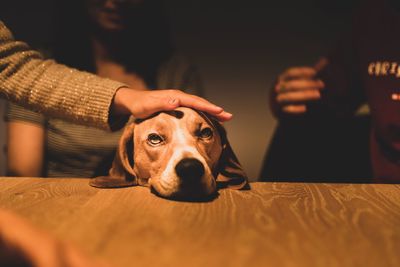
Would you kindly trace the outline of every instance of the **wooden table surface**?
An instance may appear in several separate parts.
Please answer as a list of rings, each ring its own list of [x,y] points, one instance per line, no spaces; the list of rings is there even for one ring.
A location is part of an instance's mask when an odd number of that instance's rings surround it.
[[[169,201],[152,195],[148,188],[138,187],[119,189],[98,189],[90,187],[87,179],[0,178],[0,207],[10,209],[59,238],[73,243],[82,250],[104,259],[116,266],[293,266],[400,266],[400,185],[327,184],[281,183],[251,183],[252,191],[221,190],[218,198],[208,203],[190,203]]]

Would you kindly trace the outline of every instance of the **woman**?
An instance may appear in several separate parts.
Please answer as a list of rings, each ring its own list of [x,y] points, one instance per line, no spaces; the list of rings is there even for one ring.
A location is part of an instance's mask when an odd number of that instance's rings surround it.
[[[64,1],[60,7],[63,11],[59,17],[59,31],[55,42],[54,57],[60,62],[79,69],[94,72],[100,76],[120,81],[137,90],[150,90],[156,88],[176,88],[198,94],[200,88],[197,75],[193,67],[184,62],[183,58],[173,53],[160,1],[104,1],[88,0],[83,2],[85,6],[79,6],[83,1]],[[112,133],[48,118],[22,109],[16,106],[11,106],[7,116],[9,123],[8,158],[8,171],[10,175],[19,176],[78,177],[91,177],[104,174],[110,165],[121,132]]]

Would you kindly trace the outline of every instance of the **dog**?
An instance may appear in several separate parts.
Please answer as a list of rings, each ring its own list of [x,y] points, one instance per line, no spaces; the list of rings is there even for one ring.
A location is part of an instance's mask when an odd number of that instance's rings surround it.
[[[222,125],[213,118],[201,112],[185,107],[181,107],[171,111],[159,112],[146,119],[137,119],[126,127],[121,137],[113,163],[108,176],[96,177],[89,182],[91,186],[102,188],[111,188],[133,186],[138,185],[150,187],[153,193],[164,198],[187,200],[207,199],[216,196],[218,189],[223,188],[243,189],[248,187],[247,177],[233,151],[227,139],[226,132]]]

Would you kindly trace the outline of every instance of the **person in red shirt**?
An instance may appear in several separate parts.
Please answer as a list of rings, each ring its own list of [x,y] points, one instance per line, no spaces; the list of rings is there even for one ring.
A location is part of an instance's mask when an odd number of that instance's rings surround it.
[[[290,68],[282,73],[278,78],[272,92],[272,108],[275,115],[279,118],[296,117],[310,115],[322,118],[326,116],[340,118],[353,115],[358,108],[364,103],[368,104],[371,116],[370,143],[370,149],[373,178],[372,182],[400,182],[400,39],[398,31],[400,24],[400,4],[395,1],[387,0],[383,1],[369,1],[355,16],[350,34],[343,39],[333,53],[319,62],[313,67],[298,67]]]

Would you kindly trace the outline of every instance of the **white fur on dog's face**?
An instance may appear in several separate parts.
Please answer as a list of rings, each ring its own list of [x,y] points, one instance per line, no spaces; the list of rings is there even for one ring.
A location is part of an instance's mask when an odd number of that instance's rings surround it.
[[[139,184],[151,186],[158,194],[165,197],[206,196],[213,195],[216,191],[216,180],[213,173],[214,173],[222,151],[221,140],[218,132],[211,123],[201,116],[194,110],[187,108],[179,108],[174,111],[167,112],[163,112],[152,118],[137,124],[134,130],[134,153],[135,171],[139,179]],[[175,168],[180,161],[187,158],[196,159],[201,162],[204,168],[204,174],[196,184],[195,188],[184,188],[181,178],[177,174]]]

